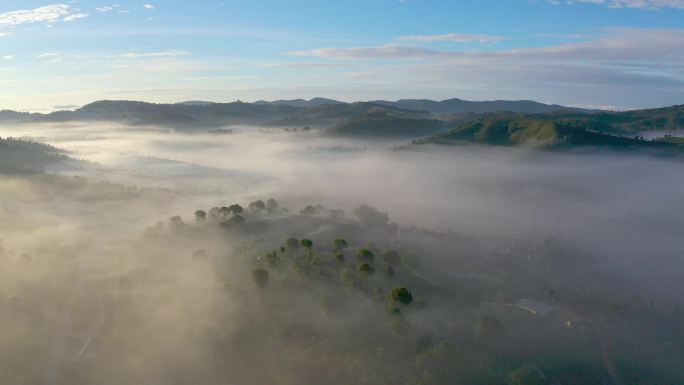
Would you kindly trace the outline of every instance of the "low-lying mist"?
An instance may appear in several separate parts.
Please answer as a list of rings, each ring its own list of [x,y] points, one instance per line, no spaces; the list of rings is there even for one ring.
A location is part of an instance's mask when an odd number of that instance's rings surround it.
[[[679,160],[612,153],[560,153],[501,147],[402,147],[403,142],[330,138],[317,131],[293,132],[257,127],[235,127],[231,133],[180,134],[158,127],[133,128],[108,124],[1,126],[0,137],[26,137],[64,149],[69,157],[88,161],[77,168],[52,165],[42,173],[0,176],[0,384],[251,384],[440,383],[439,377],[423,377],[449,349],[438,342],[485,343],[468,333],[470,318],[482,320],[481,302],[515,302],[524,296],[572,308],[560,298],[538,298],[525,283],[531,270],[520,265],[559,246],[572,263],[543,268],[534,277],[537,286],[591,290],[604,298],[626,298],[675,306],[681,303],[684,239],[684,168]],[[531,320],[504,322],[511,347],[524,333],[532,347],[573,342],[572,328],[546,329]],[[415,297],[427,303],[423,312],[405,310],[401,323],[376,308],[387,288],[410,285]],[[379,254],[392,248],[405,255],[391,281],[380,277]],[[351,263],[356,249],[365,247],[376,254],[375,276],[363,282],[364,273]],[[463,274],[500,283],[494,288],[476,288],[448,281]],[[220,219],[212,208],[226,207],[240,203],[245,223]],[[320,281],[306,281],[300,257],[331,275]],[[366,204],[390,215],[377,227],[356,208]],[[337,250],[328,246],[334,238],[345,238],[349,244],[345,262],[331,264]],[[269,288],[259,289],[252,281],[259,266],[270,271]],[[314,247],[301,246],[278,250],[288,237],[312,239]],[[273,198],[279,207],[267,213],[248,203]],[[509,348],[497,345],[496,354],[490,351],[462,360],[485,361]],[[331,283],[339,278],[350,287],[343,290]],[[582,358],[582,348],[573,345],[568,351]],[[393,374],[382,379],[371,376],[374,371]],[[208,218],[197,220],[195,210],[203,210]],[[463,311],[449,308],[451,301],[463,305]],[[417,367],[418,378],[405,366]],[[289,263],[301,276],[291,276]],[[380,299],[371,294],[381,287]]]

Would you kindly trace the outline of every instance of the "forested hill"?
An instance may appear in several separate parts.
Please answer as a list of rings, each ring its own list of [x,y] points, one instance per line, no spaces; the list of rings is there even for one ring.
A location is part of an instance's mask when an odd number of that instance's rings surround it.
[[[673,106],[652,109],[632,110],[620,112],[603,111],[590,114],[586,114],[569,111],[558,111],[551,113],[534,115],[535,117],[548,120],[571,121],[579,121],[588,126],[590,125],[597,130],[607,131],[626,134],[654,130],[679,130],[684,129],[684,105],[677,105]]]
[[[604,120],[559,118],[552,119],[548,116],[528,116],[508,114],[503,114],[495,116],[477,119],[461,125],[446,132],[412,142],[416,144],[445,144],[476,143],[492,145],[515,146],[526,146],[535,148],[562,149],[581,147],[605,147],[617,149],[652,149],[678,152],[684,150],[684,144],[670,138],[659,140],[646,140],[638,136],[628,136],[617,134],[623,130],[620,126],[611,124]],[[624,119],[619,122],[623,124],[630,121]]]
[[[64,166],[76,164],[80,162],[65,155],[63,151],[52,146],[32,141],[24,140],[13,138],[0,139],[0,174],[10,173],[11,174],[19,174],[39,172],[49,166],[60,164]]]

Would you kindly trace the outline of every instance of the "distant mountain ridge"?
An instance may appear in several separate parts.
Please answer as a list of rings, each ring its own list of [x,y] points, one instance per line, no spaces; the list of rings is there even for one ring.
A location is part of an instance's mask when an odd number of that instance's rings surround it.
[[[456,98],[438,101],[426,99],[404,99],[393,102],[381,100],[374,101],[374,103],[385,105],[390,105],[401,108],[407,109],[427,111],[433,114],[442,115],[465,113],[486,113],[506,111],[521,113],[546,113],[555,111],[568,110],[583,112],[595,112],[592,110],[581,109],[553,104],[546,104],[530,100],[521,100],[509,101],[505,100],[483,101],[469,101]]]
[[[492,101],[476,102],[457,99],[438,101],[423,99],[405,99],[394,102],[381,100],[375,101],[349,103],[321,97],[317,97],[309,100],[302,99],[247,102],[238,101],[227,103],[193,100],[170,104],[163,104],[122,100],[102,100],[85,105],[78,109],[58,111],[46,114],[33,113],[29,114],[6,110],[0,112],[0,123],[87,121],[106,121],[122,123],[128,125],[162,125],[187,130],[197,127],[218,127],[234,124],[309,125],[328,126],[340,124],[342,120],[355,119],[362,115],[379,111],[398,114],[402,116],[423,117],[427,114],[444,116],[451,115],[491,113],[505,111],[524,113],[568,112],[583,113],[589,110],[574,109],[556,105],[549,105],[532,101]]]
[[[282,105],[294,107],[300,107],[305,108],[316,107],[324,105],[349,104],[344,102],[339,101],[320,97],[316,97],[309,100],[302,99],[286,100],[281,100],[269,101],[261,100],[254,102],[254,104],[261,105]]]
[[[506,111],[525,113],[543,113],[566,110],[581,112],[593,112],[597,110],[592,110],[569,107],[553,104],[546,104],[530,100],[514,100],[472,101],[455,98],[438,101],[427,99],[401,99],[396,101],[378,100],[373,100],[368,102],[380,105],[410,110],[424,111],[438,115],[444,115],[466,113],[486,113]],[[326,104],[348,104],[348,103],[330,99],[317,97],[309,100],[302,99],[267,101],[260,100],[254,103],[257,104],[285,105],[295,107],[314,107]]]

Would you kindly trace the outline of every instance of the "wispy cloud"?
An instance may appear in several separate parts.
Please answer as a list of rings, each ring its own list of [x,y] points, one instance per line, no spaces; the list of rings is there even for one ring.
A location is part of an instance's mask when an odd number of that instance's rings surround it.
[[[88,17],[90,15],[87,13],[75,13],[67,16],[62,20],[65,22],[69,22],[80,19]]]
[[[684,0],[569,0],[565,1],[553,0],[549,0],[550,3],[557,5],[563,3],[569,5],[576,3],[590,3],[602,5],[612,8],[626,8],[649,9],[658,9],[667,8],[684,9]]]
[[[503,36],[480,34],[468,34],[451,33],[447,34],[427,35],[417,35],[401,36],[396,40],[415,42],[450,42],[465,43],[469,42],[488,43],[497,43],[509,39],[509,37]]]
[[[152,4],[149,4],[149,3],[147,4],[143,4],[143,8],[150,10],[156,9],[154,8],[156,7]]]
[[[588,37],[587,35],[581,34],[568,34],[548,33],[540,33],[536,34],[531,35],[534,37],[547,38],[568,39],[583,39]]]
[[[114,7],[112,6],[100,6],[102,7],[97,7],[96,10],[98,12],[105,13],[110,12],[114,10]]]
[[[269,62],[267,63],[262,63],[257,65],[258,67],[269,68],[312,68],[310,69],[322,68],[323,69],[328,68],[332,69],[337,68],[351,67],[352,65],[348,63],[339,63],[317,62]]]
[[[426,48],[418,47],[394,45],[384,45],[380,46],[360,47],[328,48],[322,48],[310,50],[304,50],[292,51],[285,53],[291,56],[300,57],[314,57],[344,59],[418,59],[443,55],[449,55],[449,52],[435,50]]]
[[[171,57],[186,56],[190,54],[189,52],[181,50],[168,50],[170,51],[147,52],[131,52],[113,56],[119,58],[125,59],[148,58],[166,58]]]
[[[70,6],[65,4],[52,4],[32,9],[11,11],[0,14],[0,27],[14,27],[26,24],[42,23],[47,24],[58,22],[67,22],[86,17],[89,14],[72,10]]]
[[[681,91],[684,86],[684,29],[622,29],[606,29],[602,35],[578,42],[548,45],[544,47],[505,49],[492,51],[440,50],[434,48],[399,45],[386,45],[362,47],[333,47],[291,52],[293,56],[352,60],[366,71],[341,74],[352,78],[366,89],[385,87],[408,88],[422,90],[427,94],[452,93],[456,90],[461,90],[472,97],[491,94],[494,89],[499,97],[517,98],[532,90],[556,101],[589,100],[598,104],[629,105],[637,100],[650,105],[665,104],[667,100],[681,100]],[[629,94],[638,94],[638,100]]]
[[[585,42],[555,45],[537,48],[514,49],[489,52],[477,52],[453,50],[439,50],[423,47],[396,45],[388,45],[361,47],[322,48],[310,50],[288,52],[290,56],[347,59],[391,59],[404,60],[427,59],[484,59],[496,57],[518,58],[528,60],[563,60],[584,61],[588,60],[601,62],[618,60],[644,62],[656,62],[675,57],[684,60],[684,29],[636,29],[622,28],[607,30],[605,35]]]
[[[198,76],[186,77],[182,80],[191,81],[233,81],[248,80],[258,78],[254,75],[238,75],[236,76]]]

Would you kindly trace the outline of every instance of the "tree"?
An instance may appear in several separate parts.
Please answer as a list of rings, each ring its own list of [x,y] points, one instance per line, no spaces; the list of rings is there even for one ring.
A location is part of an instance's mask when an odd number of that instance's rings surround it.
[[[364,275],[372,275],[375,271],[375,269],[368,263],[359,263],[356,269],[359,274]]]
[[[265,210],[266,210],[266,206],[264,202],[262,200],[258,200],[253,202],[252,201],[249,205],[249,208],[251,211],[259,213]]]
[[[396,287],[391,289],[389,294],[389,298],[394,302],[398,302],[404,305],[409,305],[413,301],[413,297],[411,292],[406,288],[400,287]]]
[[[309,205],[308,204],[305,208],[300,211],[300,214],[304,215],[313,216],[318,214],[318,210],[313,206]]]
[[[332,241],[332,247],[336,250],[342,250],[348,247],[348,244],[346,240],[344,239],[339,238]]]
[[[240,214],[244,212],[244,209],[238,204],[233,204],[227,208],[229,211],[235,215],[236,215]]]
[[[386,225],[389,221],[389,215],[386,213],[380,211],[375,208],[368,205],[362,205],[354,210],[354,215],[358,217],[361,222],[365,225],[372,227],[381,227]]]
[[[172,230],[178,230],[182,228],[184,224],[183,219],[179,216],[174,216],[169,218],[169,225]]]
[[[272,198],[266,202],[266,209],[268,213],[272,214],[277,212],[278,208],[278,204],[276,200]]]
[[[231,210],[229,207],[223,206],[221,208],[220,206],[219,213],[220,217],[224,219],[230,215],[231,214]]]
[[[386,264],[391,265],[396,265],[400,264],[400,257],[399,253],[393,250],[389,250],[387,251],[386,251],[381,254],[381,258]]]
[[[195,221],[199,223],[204,222],[206,219],[207,214],[205,211],[201,210],[197,210],[195,213]]]
[[[235,215],[233,216],[220,222],[220,226],[227,228],[243,225],[246,222],[245,218],[240,215]]]
[[[368,263],[372,263],[374,259],[374,254],[369,250],[365,248],[360,248],[362,249],[357,250],[356,256],[360,261]]]
[[[341,263],[343,263],[345,260],[345,256],[343,252],[337,252],[334,256],[337,261]]]
[[[255,283],[260,289],[262,289],[266,287],[269,281],[270,277],[269,273],[265,269],[259,268],[256,269],[252,271],[252,276]]]
[[[210,219],[211,220],[215,222],[219,221],[220,209],[219,207],[212,207],[209,211],[208,215]]]
[[[389,266],[385,266],[384,271],[386,276],[390,277],[394,276],[395,273],[393,267]]]
[[[229,224],[233,224],[238,225],[242,224],[246,221],[245,220],[243,216],[235,214],[237,215],[235,215],[227,221]]]
[[[308,239],[301,239],[300,244],[301,246],[305,248],[310,249],[313,247],[313,241],[312,241]]]
[[[288,238],[285,242],[285,246],[289,249],[298,249],[300,245],[300,243],[298,239],[296,238],[290,237],[292,238]]]
[[[312,253],[313,241],[312,241],[308,239],[303,239],[300,241],[300,245],[306,249],[308,253],[309,257],[313,256],[312,255]]]

